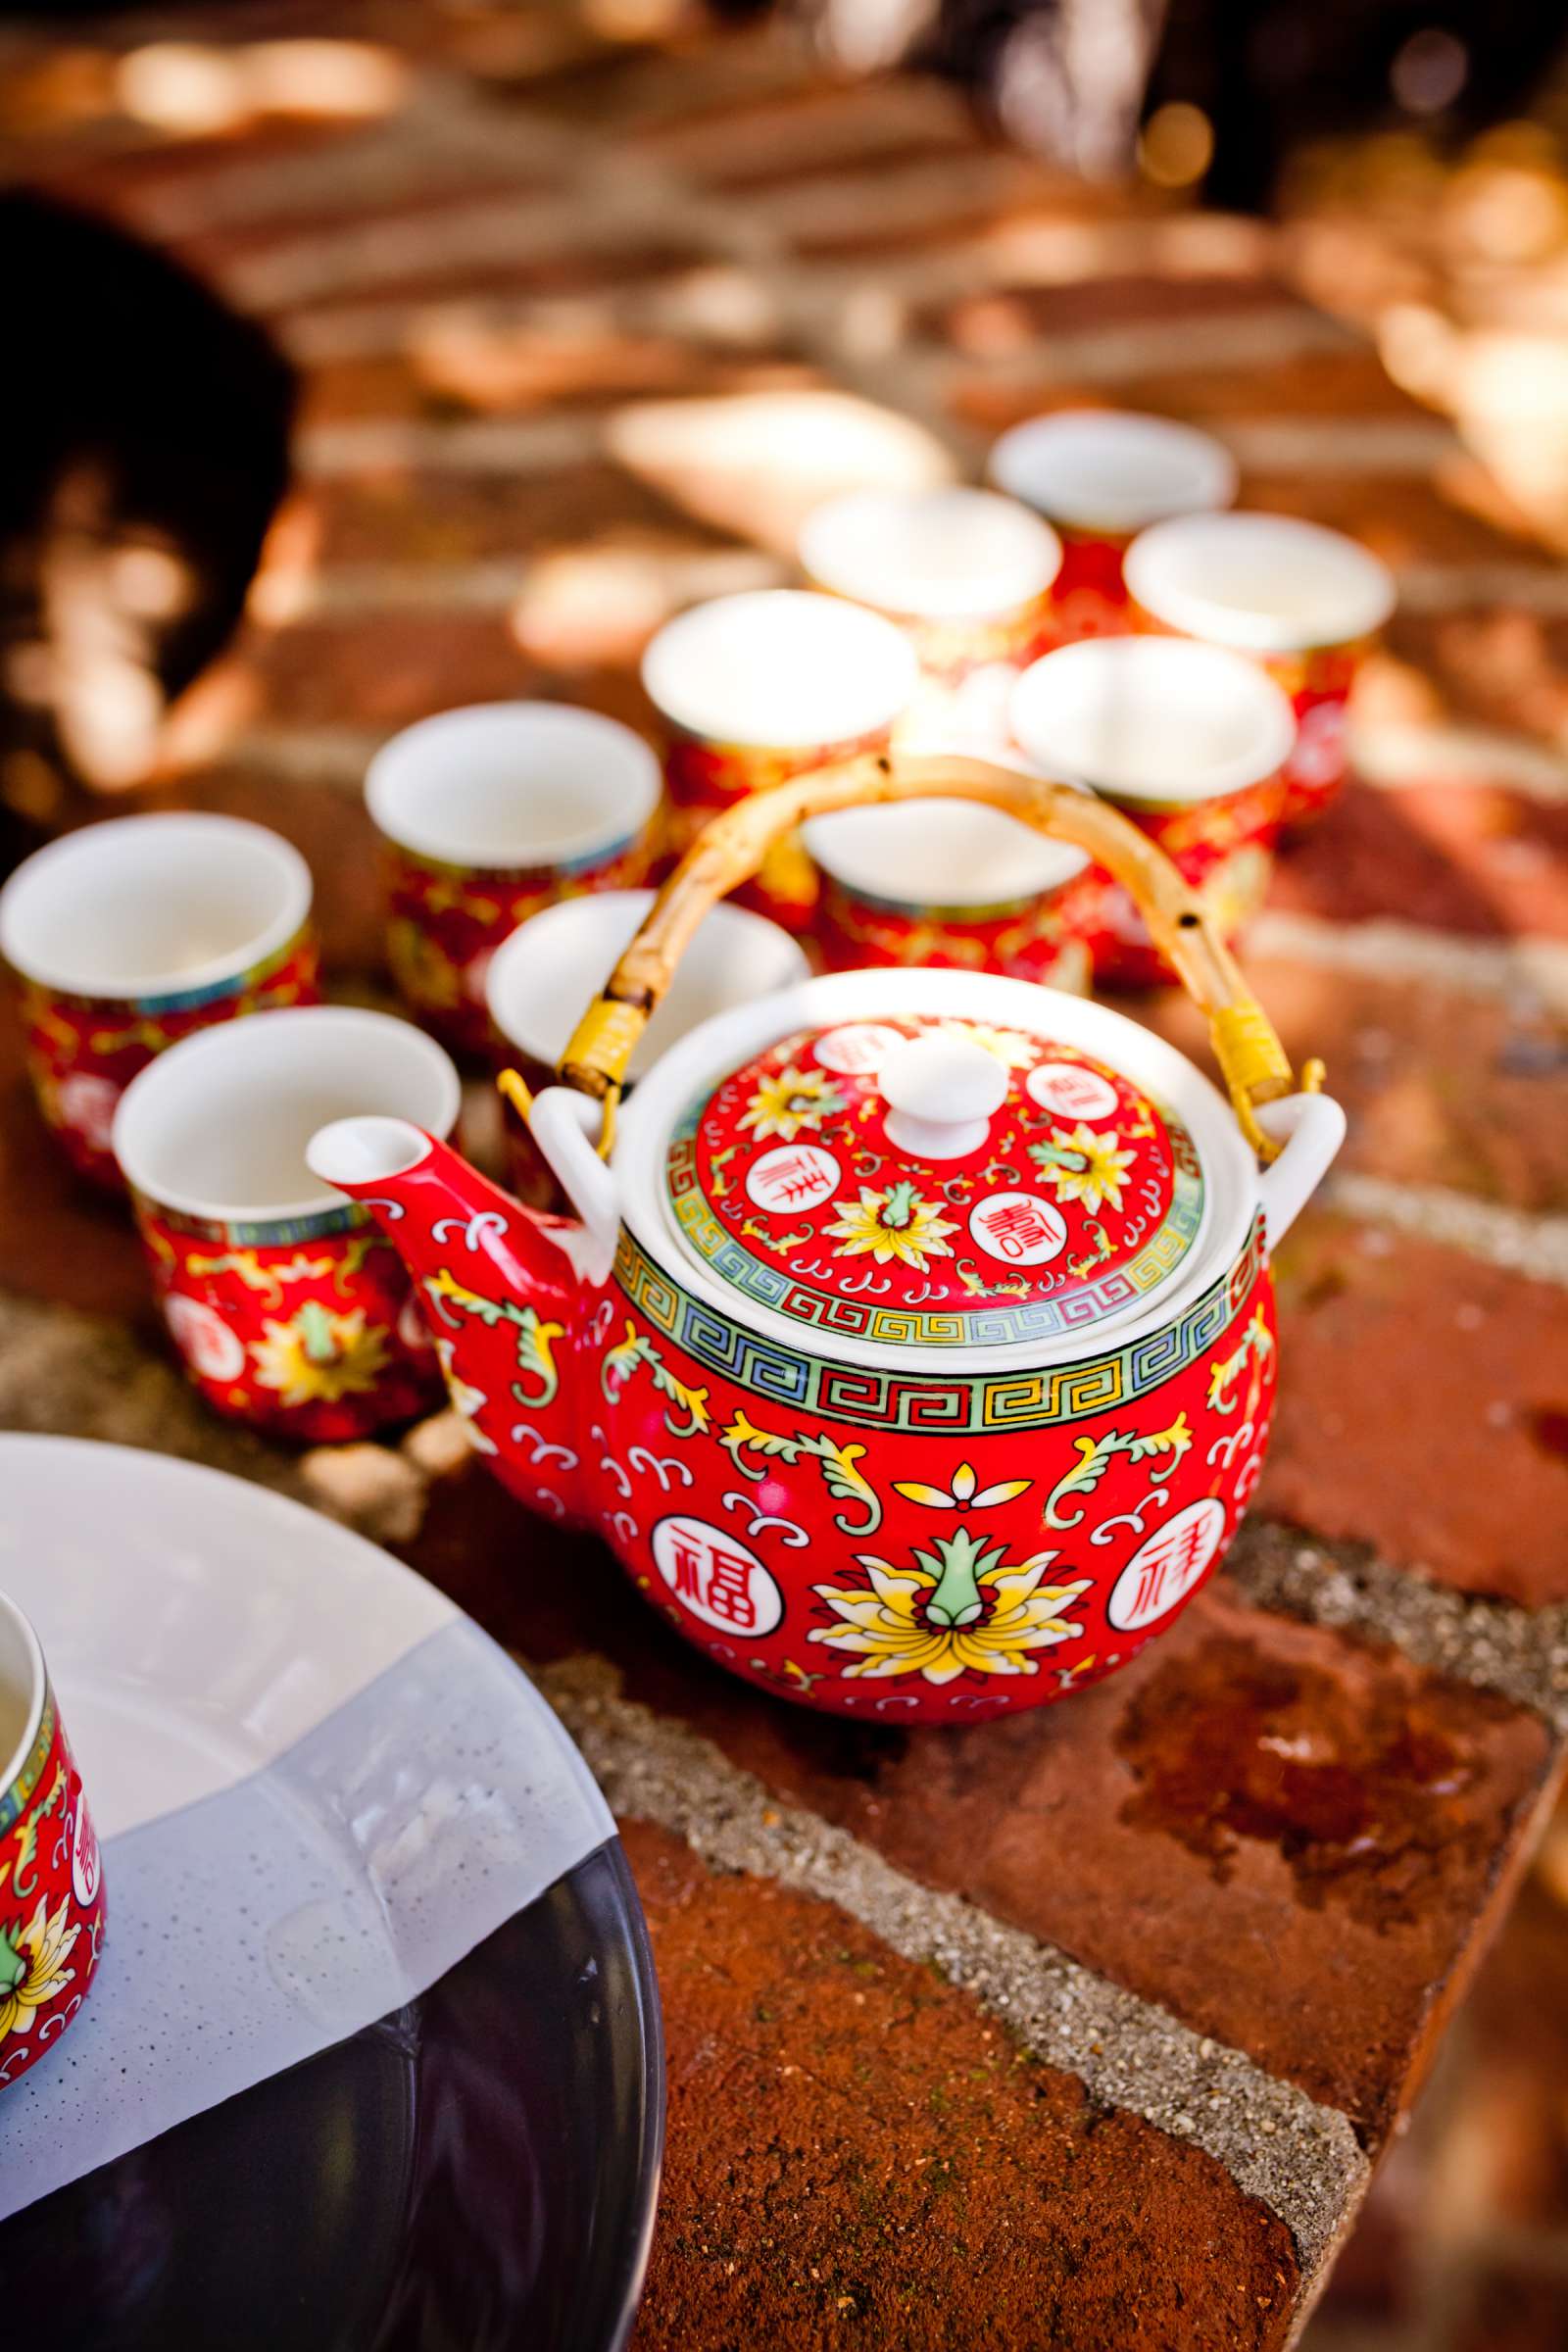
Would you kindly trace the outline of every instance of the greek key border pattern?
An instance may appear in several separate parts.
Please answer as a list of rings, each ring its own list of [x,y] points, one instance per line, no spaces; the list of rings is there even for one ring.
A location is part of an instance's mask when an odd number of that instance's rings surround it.
[[[628,1302],[702,1366],[770,1400],[820,1416],[882,1429],[965,1434],[1045,1427],[1130,1402],[1168,1380],[1207,1351],[1246,1298],[1265,1265],[1262,1215],[1257,1216],[1236,1263],[1178,1321],[1109,1353],[1071,1364],[975,1377],[917,1376],[827,1361],[752,1333],[675,1286],[622,1228],[614,1276]]]
[[[670,1139],[665,1178],[671,1208],[692,1245],[719,1278],[745,1296],[800,1323],[830,1333],[886,1345],[991,1347],[1052,1337],[1086,1326],[1152,1290],[1178,1265],[1195,1240],[1202,1221],[1203,1190],[1194,1152],[1181,1130],[1173,1127],[1174,1190],[1164,1222],[1130,1264],[1065,1298],[1013,1304],[998,1298],[975,1307],[944,1310],[882,1307],[865,1300],[835,1297],[761,1261],[719,1224],[699,1186],[694,1129],[700,1104]]]

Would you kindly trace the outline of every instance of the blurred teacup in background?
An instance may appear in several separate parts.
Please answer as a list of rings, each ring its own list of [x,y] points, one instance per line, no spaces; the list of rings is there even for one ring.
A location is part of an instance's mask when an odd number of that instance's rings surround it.
[[[192,1032],[244,1014],[318,1002],[318,950],[309,922],[313,889],[308,866],[293,846],[264,827],[220,815],[165,812],[95,823],[49,844],[23,863],[0,890],[0,956],[20,981],[22,1019],[29,1070],[42,1114],[78,1171],[112,1188],[121,1182],[111,1148],[112,1121],[122,1090],[155,1055]]]
[[[534,1092],[553,1082],[557,1065],[581,1018],[653,906],[653,891],[611,892],[563,903],[532,917],[515,931],[490,964],[487,984],[489,1008],[501,1054]],[[744,908],[720,902],[706,915],[676,967],[672,981],[631,1056],[626,1092],[663,1053],[703,1020],[810,976],[800,945],[777,925]],[[507,1115],[509,1173],[514,1192],[531,1206],[561,1210],[567,1206],[534,1143],[509,1104]]]
[[[828,969],[904,964],[999,972],[1082,994],[1090,984],[1090,953],[1075,931],[1074,897],[1089,863],[1086,853],[1066,843],[1048,839],[1004,812],[972,803],[935,799],[848,809],[814,818],[804,828],[806,844],[823,878],[816,936]]]
[[[491,956],[519,921],[560,898],[639,881],[648,868],[661,791],[660,763],[647,742],[616,720],[571,706],[520,701],[457,709],[419,721],[385,744],[370,763],[366,782],[367,808],[384,842],[387,959],[399,992],[419,1020],[457,1051],[481,1055],[489,1043],[484,975]]]
[[[129,1187],[163,1316],[194,1386],[215,1409],[281,1436],[314,1443],[357,1438],[435,1404],[442,1389],[435,1348],[399,1255],[363,1209],[310,1174],[303,1148],[318,1125],[359,1109],[404,1118],[444,1140],[456,1125],[461,1093],[457,1069],[439,1045],[408,1021],[364,1009],[320,1006],[258,1016],[230,1032],[189,1038],[151,1065],[127,1088],[115,1118],[114,1147]]]
[[[1062,541],[1063,556],[1052,592],[1055,637],[1062,642],[1124,631],[1131,626],[1122,563],[1135,535],[1164,518],[1225,508],[1235,499],[1238,483],[1236,464],[1222,444],[1200,430],[1159,416],[1109,410],[1066,410],[1026,420],[1001,435],[991,451],[987,471],[996,487],[1048,519]]]
[[[98,1964],[104,1932],[104,1892],[100,1851],[80,1778],[64,1727],[36,1633],[15,1601],[0,1592],[0,2085],[14,2082],[50,2050],[80,2009]]]
[[[917,657],[903,631],[880,614],[839,598],[806,591],[768,590],[738,593],[693,607],[658,630],[643,655],[642,683],[665,725],[673,847],[683,849],[707,816],[735,801],[825,764],[886,748],[918,686]],[[796,925],[810,915],[815,877],[799,842],[774,844],[743,899],[775,920]]]
[[[1258,908],[1268,888],[1283,795],[1282,770],[1295,737],[1295,719],[1284,694],[1254,663],[1222,648],[1170,638],[1118,637],[1060,648],[1030,667],[1014,691],[1014,732],[1025,754],[1050,775],[1073,778],[1114,804],[1163,848],[1232,939]],[[1151,986],[1172,978],[1127,890],[1094,867],[1073,890],[1073,924],[1087,941],[1098,979],[1125,986]]]
[[[1358,542],[1316,523],[1268,514],[1193,515],[1162,523],[1142,534],[1127,556],[1126,577],[1138,623],[1235,649],[1259,661],[1291,699],[1297,721],[1296,739],[1286,768],[1282,823],[1300,826],[1321,814],[1341,791],[1348,767],[1347,702],[1362,660],[1395,607],[1396,585],[1388,566]]]
[[[1050,593],[1062,560],[1061,542],[1048,523],[1013,500],[981,489],[953,487],[906,491],[864,491],[833,499],[811,512],[798,542],[801,564],[815,586],[880,612],[903,629],[914,648],[921,668],[918,692],[895,729],[895,740],[909,748],[961,748],[997,752],[1007,742],[1007,701],[1015,676],[1054,642]]]

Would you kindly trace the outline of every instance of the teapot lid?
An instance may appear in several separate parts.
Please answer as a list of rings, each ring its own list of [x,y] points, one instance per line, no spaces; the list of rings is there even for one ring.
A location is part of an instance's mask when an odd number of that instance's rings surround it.
[[[668,1136],[663,1162],[667,1207],[688,1248],[727,1289],[827,1334],[902,1348],[986,1348],[1092,1330],[1144,1304],[1182,1274],[1204,1220],[1205,1177],[1192,1133],[1175,1110],[1082,1047],[1052,1036],[1044,998],[1042,1027],[1004,1026],[937,1011],[892,1012],[790,1030],[693,1100]]]

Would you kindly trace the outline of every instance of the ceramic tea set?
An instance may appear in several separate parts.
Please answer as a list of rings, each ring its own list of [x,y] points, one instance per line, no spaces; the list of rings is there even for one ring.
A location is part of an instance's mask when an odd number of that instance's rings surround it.
[[[355,1437],[422,1409],[443,1380],[478,1453],[530,1508],[602,1533],[643,1594],[708,1655],[767,1690],[844,1713],[956,1723],[1040,1703],[1115,1670],[1169,1622],[1224,1553],[1258,1477],[1277,1377],[1269,1253],[1329,1164],[1345,1128],[1313,1066],[1298,1079],[1231,956],[1230,937],[1261,897],[1281,825],[1321,813],[1343,778],[1343,709],[1357,657],[1389,608],[1388,574],[1365,551],[1307,522],[1223,512],[1236,486],[1223,450],[1166,419],[1081,414],[1033,420],[997,445],[990,488],[835,500],[803,534],[805,588],[722,598],[670,620],[648,647],[643,680],[669,741],[665,766],[617,721],[535,703],[449,712],[415,725],[376,757],[366,792],[386,851],[388,964],[421,1024],[318,1004],[308,873],[263,829],[206,816],[122,819],[52,845],[0,892],[0,951],[21,977],[38,1099],[78,1167],[129,1188],[169,1332],[214,1409],[312,1443]],[[1091,981],[1180,980],[1206,1015],[1224,1092],[1138,1022],[1083,996]],[[453,1147],[461,1084],[446,1049],[494,1055],[514,1123],[508,1195]]]

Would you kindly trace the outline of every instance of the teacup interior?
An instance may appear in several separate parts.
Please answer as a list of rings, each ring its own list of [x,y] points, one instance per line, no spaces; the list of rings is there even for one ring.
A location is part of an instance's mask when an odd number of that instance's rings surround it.
[[[0,1796],[20,1764],[23,1745],[32,1733],[33,1719],[41,1699],[40,1677],[36,1650],[24,1618],[4,1594],[0,1594]]]
[[[717,598],[677,616],[656,635],[644,656],[643,679],[652,700],[677,727],[721,744],[788,749],[833,748],[889,727],[912,696],[918,676],[915,656],[904,634],[886,617],[837,597],[779,589]]]
[[[1050,654],[1024,674],[1013,699],[1013,724],[1025,751],[1051,774],[1070,776],[1112,798],[1130,801],[1197,801],[1268,779],[1283,763],[1294,742],[1295,724],[1290,705],[1266,674],[1238,653],[1177,639],[1123,638],[1087,641]]]
[[[18,969],[38,982],[74,994],[120,998],[178,992],[248,968],[288,942],[305,920],[310,901],[309,875],[293,847],[260,826],[220,817],[172,815],[122,819],[87,827],[53,844],[18,870],[0,903],[0,951]]]
[[[1058,570],[1062,549],[1053,530],[1025,506],[980,489],[951,487],[912,492],[860,492],[834,499],[807,517],[799,549],[805,568],[825,587],[892,612],[932,617],[989,616],[1004,613],[1042,595]]]
[[[458,864],[502,870],[549,867],[631,841],[647,823],[659,799],[660,771],[653,750],[618,721],[566,706],[521,702],[474,707],[439,714],[405,731],[376,755],[367,780],[368,805],[380,831],[416,854]]]
[[[125,1092],[116,1118],[113,1147],[127,1179],[138,1193],[184,1213],[236,1222],[318,1212],[336,1200],[306,1165],[305,1147],[318,1127],[361,1112],[398,1117],[443,1137],[456,1121],[460,1090],[456,1070],[440,1047],[412,1025],[392,1016],[336,1006],[257,1015],[186,1039],[147,1067]]]
[[[1232,645],[1265,653],[1345,644],[1381,626],[1393,603],[1393,584],[1387,569],[1368,550],[1344,535],[1298,518],[1245,514],[1192,517],[1154,529],[1129,554],[1126,578],[1135,597],[1168,624]]]
[[[1048,838],[1001,810],[962,801],[930,800],[907,804],[853,808],[812,820],[806,829],[807,846],[815,860],[848,891],[909,910],[976,908],[1017,903],[1053,890],[1085,867],[1087,854],[1069,844]]]
[[[1127,534],[1165,516],[1227,506],[1236,493],[1237,471],[1227,450],[1204,433],[1165,417],[1087,409],[1030,419],[1002,436],[992,453],[990,474],[999,487],[1056,519],[1085,528]]]
[[[653,892],[603,893],[564,902],[525,922],[500,950],[490,965],[488,996],[492,1015],[503,1036],[532,1060],[554,1066],[581,1017],[653,905]],[[636,1080],[668,1049],[708,1017],[808,977],[807,961],[796,942],[779,927],[746,910],[720,905],[708,913],[677,966],[671,985],[632,1055],[628,1076]]]

